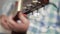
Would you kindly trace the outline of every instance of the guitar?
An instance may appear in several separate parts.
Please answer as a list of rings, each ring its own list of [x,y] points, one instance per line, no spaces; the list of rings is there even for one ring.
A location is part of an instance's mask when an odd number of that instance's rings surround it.
[[[17,22],[19,20],[18,15],[20,11],[24,11],[22,13],[27,15],[27,14],[31,13],[35,10],[39,10],[38,9],[43,7],[49,4],[49,0],[36,0],[38,1],[34,0],[35,1],[29,0],[18,0],[20,1],[16,1],[18,6],[16,15],[15,16],[13,19]],[[26,30],[25,32],[16,32],[12,31],[12,34],[26,34]]]

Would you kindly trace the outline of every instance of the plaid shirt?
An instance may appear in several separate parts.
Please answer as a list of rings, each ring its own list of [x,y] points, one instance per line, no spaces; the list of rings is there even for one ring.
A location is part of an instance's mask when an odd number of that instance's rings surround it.
[[[58,21],[58,15],[57,11],[58,9],[52,5],[50,4],[46,6],[39,9],[38,12],[39,13],[35,13],[38,11],[36,9],[34,13],[33,14],[33,16],[31,12],[28,16],[29,16],[30,23],[29,27],[27,31],[27,34],[60,34],[60,27],[55,23],[58,23],[59,19],[60,21],[60,16]],[[53,2],[53,4],[54,2],[56,6],[59,7],[59,3],[57,1],[57,0]],[[58,3],[58,5],[56,4]]]

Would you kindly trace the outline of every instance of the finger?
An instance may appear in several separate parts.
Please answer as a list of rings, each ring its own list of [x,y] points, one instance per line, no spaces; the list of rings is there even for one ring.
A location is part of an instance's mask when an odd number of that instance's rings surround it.
[[[19,24],[15,22],[12,18],[12,16],[9,16],[9,26],[15,31],[26,31],[27,27],[25,24],[21,23]]]
[[[28,24],[29,22],[29,20],[24,16],[22,12],[20,12],[18,18],[19,16],[19,19],[23,22],[21,23]]]
[[[13,15],[10,15],[9,18],[9,23],[8,23],[11,28],[17,27],[18,23],[13,20]]]
[[[14,16],[9,16],[7,20],[8,23],[7,23],[11,31],[12,30],[14,29],[14,24],[13,26],[14,22],[13,23],[11,17],[12,17]]]
[[[13,16],[11,14],[9,17],[9,23],[8,24],[10,28],[14,31],[18,30],[17,27],[18,29],[18,24],[13,20]]]
[[[26,14],[22,14],[26,17],[28,16]]]
[[[19,27],[20,26],[21,27],[22,25],[22,28],[21,31],[24,27],[26,31],[27,27],[28,29],[29,24],[29,20],[24,16],[22,12],[20,12],[18,18],[19,16],[19,18],[23,24],[20,23]]]
[[[13,15],[10,15],[9,18],[9,23],[11,28],[12,28],[18,25],[13,19]]]
[[[8,25],[12,31],[14,29],[14,25],[13,27],[9,22]]]
[[[7,21],[5,16],[3,16],[1,20],[1,25],[6,29],[10,30],[9,25],[8,27]]]

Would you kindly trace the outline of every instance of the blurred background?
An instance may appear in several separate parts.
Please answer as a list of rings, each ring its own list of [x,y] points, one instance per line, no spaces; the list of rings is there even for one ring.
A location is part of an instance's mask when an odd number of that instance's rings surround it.
[[[17,1],[15,0],[0,0],[0,17],[4,12],[6,15],[11,12],[8,11],[10,11],[15,8],[16,8],[14,5],[14,1]],[[57,32],[56,33],[57,34],[60,34],[60,25],[56,26],[54,25],[56,24],[54,23],[52,24],[54,24],[51,28],[53,29],[49,30],[48,32],[49,32],[49,31],[54,33],[51,34],[56,34],[54,32],[52,31],[55,31],[54,28],[53,28],[52,27],[54,26],[55,27],[56,27]],[[5,30],[1,25],[0,23],[0,34],[3,34],[1,33],[6,34],[10,34],[11,32],[12,31]],[[59,8],[59,12],[60,10],[60,0],[50,0],[48,1],[55,3]],[[28,3],[32,1],[33,0],[27,0],[25,1],[25,0],[24,1],[24,3],[27,3]],[[35,18],[33,15],[31,19]],[[45,25],[47,25],[47,26],[51,24],[51,23]],[[59,19],[60,21],[60,18],[58,18]],[[38,21],[40,20],[39,18]],[[44,33],[40,33],[43,34],[44,34]],[[24,4],[23,5],[26,6]],[[42,10],[41,8],[40,10]],[[58,14],[60,15],[60,13]],[[26,1],[29,1],[27,2]],[[47,9],[47,8],[46,7],[46,9]],[[43,11],[43,13],[44,13],[44,12]],[[36,14],[35,15],[36,17]],[[59,22],[59,24],[60,24],[60,23]],[[59,17],[60,17],[60,16],[59,16]],[[46,34],[46,33],[45,33],[45,34]],[[47,34],[48,34],[48,33],[47,33]]]

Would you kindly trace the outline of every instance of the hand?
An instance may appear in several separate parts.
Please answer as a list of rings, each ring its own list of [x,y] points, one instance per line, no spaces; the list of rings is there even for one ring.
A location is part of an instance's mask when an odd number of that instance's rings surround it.
[[[29,25],[29,20],[24,16],[22,12],[20,12],[18,16],[21,22],[22,23],[18,23],[13,20],[14,15],[13,17],[12,15],[8,17],[6,16],[2,16],[1,22],[3,22],[1,24],[3,25],[5,29],[12,30],[16,32],[21,32],[26,31]]]

